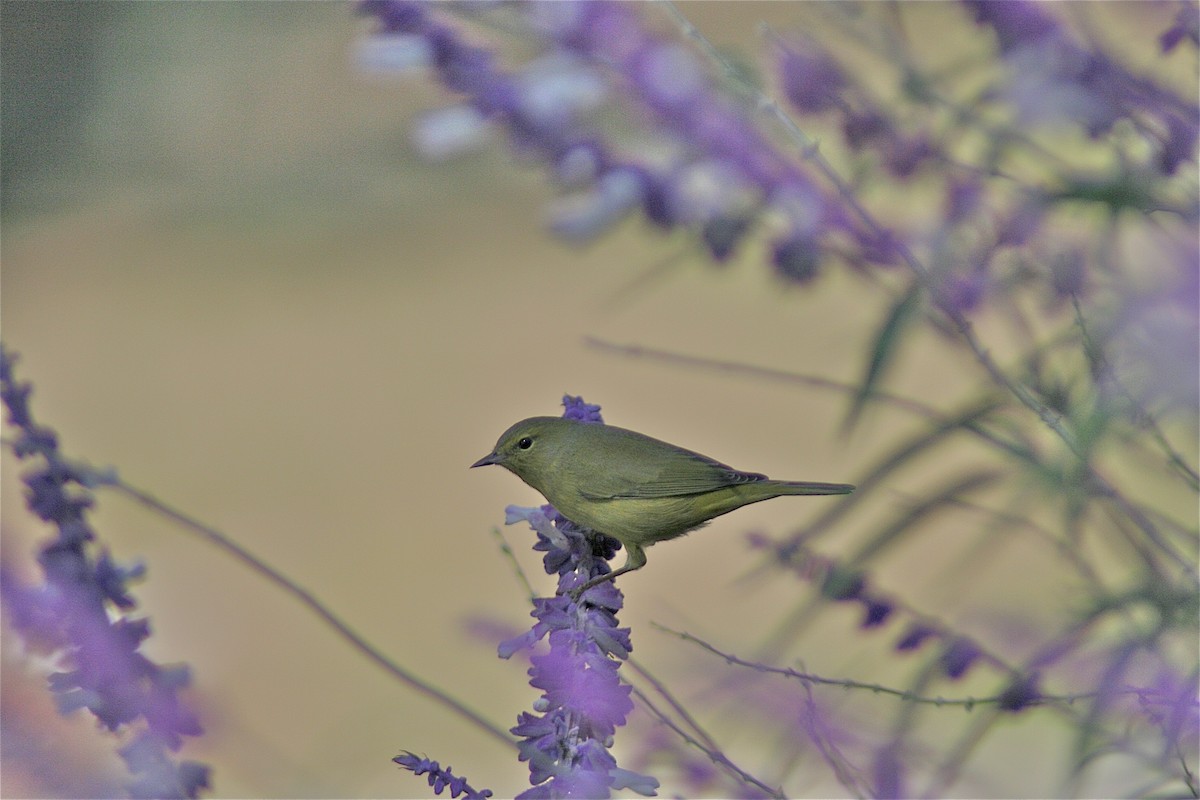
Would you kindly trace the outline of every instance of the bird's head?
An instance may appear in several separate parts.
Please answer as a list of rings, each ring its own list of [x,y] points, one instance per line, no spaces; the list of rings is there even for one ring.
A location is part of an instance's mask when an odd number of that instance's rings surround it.
[[[472,464],[471,468],[495,464],[504,467],[535,488],[539,487],[550,470],[570,428],[579,423],[559,417],[534,417],[517,422],[500,436],[492,452]]]

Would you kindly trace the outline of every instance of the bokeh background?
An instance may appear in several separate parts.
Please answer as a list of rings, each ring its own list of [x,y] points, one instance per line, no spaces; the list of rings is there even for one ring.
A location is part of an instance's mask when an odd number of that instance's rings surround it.
[[[807,289],[785,284],[764,268],[760,250],[718,270],[697,256],[688,241],[632,220],[589,247],[572,248],[545,235],[544,208],[553,195],[539,167],[515,161],[502,142],[444,165],[421,160],[408,137],[418,113],[445,101],[431,82],[363,73],[354,52],[368,25],[343,3],[2,3],[3,138],[2,339],[21,355],[20,376],[35,383],[34,409],[72,455],[116,467],[124,479],[222,530],[314,593],[384,651],[506,728],[534,699],[521,659],[498,660],[490,626],[527,627],[527,601],[493,534],[507,504],[540,503],[535,493],[502,470],[466,470],[515,419],[557,412],[564,391],[602,405],[606,419],[777,477],[846,482],[918,424],[895,410],[870,414],[850,439],[837,435],[847,398],[835,392],[622,356],[586,345],[589,337],[856,381],[887,298],[837,269]],[[425,786],[389,761],[402,748],[429,754],[506,797],[527,787],[527,771],[505,749],[367,663],[274,586],[169,522],[119,497],[102,493],[94,521],[118,560],[144,559],[150,572],[135,592],[155,631],[145,648],[155,660],[190,663],[205,731],[183,754],[213,764],[215,797],[425,796]],[[622,580],[638,658],[661,675],[686,674],[698,652],[649,627],[651,620],[714,638],[730,651],[753,652],[785,617],[795,583],[758,567],[745,532],[785,533],[832,501],[815,498],[751,506],[686,539],[652,549],[648,568]],[[6,634],[3,655],[4,795],[61,797],[123,782],[123,766],[88,717],[58,718],[39,669]],[[882,584],[954,620],[1002,604],[1014,618],[1034,617],[1047,602],[1033,550],[1016,545],[977,560],[966,537],[907,549],[880,572]],[[817,3],[684,3],[686,15],[720,47],[762,53],[760,25],[822,36]],[[849,612],[828,614],[782,661],[837,675],[882,654]],[[936,400],[978,379],[968,359],[931,341],[912,347],[888,388]],[[4,451],[2,500],[5,559],[30,566],[41,530],[24,511],[15,461]],[[961,9],[930,3],[915,17],[931,63],[949,64],[971,45]],[[1096,12],[1102,30],[1161,32],[1174,10],[1131,3]],[[847,537],[907,502],[923,476],[905,474],[855,517]],[[504,531],[535,587],[551,591],[526,529]],[[1046,731],[1045,763],[1023,762],[1021,781],[1037,787],[1059,767],[1056,731]],[[1012,751],[1028,754],[1028,729]]]

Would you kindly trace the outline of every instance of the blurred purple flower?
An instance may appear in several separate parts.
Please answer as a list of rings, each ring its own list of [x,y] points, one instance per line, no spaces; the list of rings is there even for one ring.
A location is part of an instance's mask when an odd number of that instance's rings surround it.
[[[885,599],[874,597],[865,597],[863,601],[865,612],[861,627],[866,628],[872,628],[880,626],[889,618],[894,609],[893,603]]]
[[[842,103],[841,94],[847,83],[844,73],[830,55],[809,40],[795,44],[781,47],[778,68],[785,94],[795,109],[803,113],[816,113],[839,107]]]
[[[940,280],[936,288],[936,298],[938,305],[959,314],[975,311],[984,301],[988,286],[988,275],[986,269],[974,268],[967,272],[956,273]]]
[[[586,190],[557,200],[550,213],[548,227],[555,234],[568,241],[588,241],[607,231],[632,211],[642,206],[646,191],[642,180],[645,174],[636,170],[621,167],[607,171]]]
[[[903,133],[890,114],[873,99],[864,88],[851,79],[824,48],[810,38],[799,38],[779,45],[778,70],[783,91],[794,108],[803,114],[814,114],[832,110],[841,115],[843,137],[852,150],[876,151],[884,168],[893,176],[902,180],[912,177],[927,160],[938,156],[938,148],[925,133]]]
[[[1169,53],[1180,43],[1185,40],[1190,41],[1194,47],[1200,46],[1200,5],[1190,0],[1183,0],[1179,5],[1179,9],[1171,27],[1161,34],[1159,40],[1162,52]]]
[[[848,145],[855,150],[861,150],[867,147],[870,143],[886,139],[891,129],[889,121],[879,110],[871,108],[849,110],[842,124],[843,135]]]
[[[778,275],[789,281],[800,284],[805,284],[815,279],[819,273],[820,257],[820,247],[816,241],[806,236],[794,236],[779,241],[772,247],[772,262]]]
[[[1168,758],[1179,752],[1195,752],[1200,744],[1200,675],[1193,671],[1189,676],[1180,675],[1175,669],[1162,665],[1158,669],[1152,682],[1138,692],[1137,699],[1141,712],[1162,734],[1164,756]]]
[[[705,223],[701,233],[702,239],[709,252],[718,264],[726,262],[732,255],[738,246],[752,228],[752,219],[748,216],[717,216]]]
[[[979,657],[981,653],[977,645],[968,638],[959,636],[953,639],[947,644],[940,657],[941,666],[947,677],[954,679],[962,677]]]
[[[858,238],[856,243],[859,249],[857,255],[862,264],[867,264],[887,267],[891,267],[901,263],[904,243],[899,234],[895,230],[883,229],[875,233],[865,233]]]
[[[1197,285],[1200,268],[1196,263],[1200,255],[1193,244],[1179,244],[1188,251],[1168,254],[1179,271],[1169,284],[1151,293],[1127,298],[1105,352],[1108,365],[1120,386],[1132,393],[1142,407],[1160,412],[1193,412],[1200,404],[1200,302]]]
[[[1087,282],[1087,273],[1086,256],[1080,247],[1070,247],[1057,252],[1047,260],[1050,271],[1050,284],[1056,303],[1070,298],[1083,296]]]
[[[1045,200],[1037,196],[1029,196],[1022,199],[996,221],[996,247],[1020,247],[1028,243],[1035,235],[1042,224],[1047,208]]]
[[[912,177],[927,161],[937,156],[937,150],[930,138],[923,133],[906,135],[898,134],[888,137],[882,148],[884,166],[892,176],[902,180]]]
[[[28,407],[31,385],[18,383],[13,373],[14,357],[0,344],[0,398],[7,408],[9,425],[18,431],[12,450],[22,459],[35,458],[41,463],[23,476],[29,510],[57,528],[58,536],[42,547],[38,559],[46,578],[43,587],[24,587],[6,570],[3,579],[5,606],[17,630],[34,644],[59,652],[64,669],[49,676],[49,687],[62,714],[86,708],[111,732],[143,719],[147,727],[120,752],[136,779],[130,790],[137,797],[196,797],[208,784],[208,766],[189,761],[175,762],[169,752],[179,748],[183,737],[202,733],[196,717],[182,702],[178,693],[191,682],[186,665],[159,666],[140,652],[141,643],[151,634],[148,621],[119,614],[136,607],[126,583],[144,574],[144,566],[119,566],[104,549],[96,556],[89,551],[95,536],[84,516],[93,503],[85,487],[93,481],[84,469],[68,463],[59,451],[55,432],[36,423]]]
[[[758,217],[774,211],[791,219],[804,252],[793,246],[775,260],[782,273],[803,281],[816,272],[828,236],[841,233],[867,246],[875,235],[863,229],[835,192],[819,187],[811,174],[761,132],[748,110],[716,88],[703,62],[688,47],[645,28],[637,5],[609,2],[530,3],[512,7],[544,47],[542,54],[512,71],[502,70],[491,52],[469,43],[450,21],[441,21],[437,7],[395,0],[367,0],[359,8],[379,21],[379,37],[418,37],[426,40],[430,66],[445,87],[464,96],[460,108],[428,117],[417,127],[420,151],[439,158],[475,144],[487,126],[504,126],[517,150],[549,165],[554,175],[576,192],[554,202],[547,217],[550,230],[568,241],[584,242],[606,232],[638,208],[654,224],[665,229],[684,227],[698,234],[717,262],[726,260]],[[589,114],[602,105],[621,104],[621,118],[642,128],[640,142],[617,149]],[[889,168],[908,175],[927,154],[927,141],[918,136],[891,138],[882,149]],[[818,212],[799,221],[792,217],[796,195]],[[406,41],[398,61],[407,69],[422,48]],[[373,70],[388,63],[385,48],[367,48],[384,52],[370,61]],[[789,69],[795,80],[803,66],[798,59]]]
[[[201,790],[208,787],[209,767],[202,763],[186,760],[176,764],[163,748],[160,739],[148,732],[142,732],[131,742],[120,749],[119,753],[129,769],[138,779],[129,787],[131,797],[159,800],[163,798],[192,798],[198,796]]]
[[[899,651],[903,651],[914,650],[920,647],[927,638],[939,636],[938,632],[933,628],[923,623],[913,622],[909,627],[904,634],[896,644],[895,649]]]
[[[984,185],[977,176],[973,176],[962,178],[951,178],[946,185],[946,194],[943,211],[943,216],[947,225],[959,223],[973,216],[979,208],[985,191]]]
[[[873,765],[874,779],[874,797],[884,800],[898,800],[909,796],[905,789],[903,765],[897,753],[897,745],[892,743],[876,752]]]
[[[1200,123],[1200,108],[1147,80],[1134,75],[1104,54],[1087,48],[1078,42],[1052,12],[1055,5],[1022,0],[962,0],[978,24],[990,26],[996,34],[999,48],[1011,72],[1007,96],[1024,122],[1039,122],[1066,119],[1080,123],[1093,139],[1109,131],[1119,119],[1132,119],[1144,136],[1158,144],[1158,165],[1165,174],[1173,174],[1182,162],[1194,159]]]

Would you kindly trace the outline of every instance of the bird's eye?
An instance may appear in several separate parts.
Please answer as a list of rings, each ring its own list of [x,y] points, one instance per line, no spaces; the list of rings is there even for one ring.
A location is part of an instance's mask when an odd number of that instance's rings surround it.
[[[524,437],[518,441],[517,445],[519,449],[523,450],[527,450],[531,448],[533,444],[533,439],[530,437]]]

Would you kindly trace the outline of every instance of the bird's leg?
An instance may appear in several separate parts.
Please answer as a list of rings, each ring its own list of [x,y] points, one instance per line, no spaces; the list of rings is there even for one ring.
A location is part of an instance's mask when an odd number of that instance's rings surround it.
[[[630,543],[624,543],[627,553],[626,563],[621,567],[608,573],[592,578],[580,586],[568,591],[574,601],[578,602],[582,593],[591,588],[602,583],[613,580],[618,576],[638,569],[645,565],[647,560],[644,550],[641,546]]]

